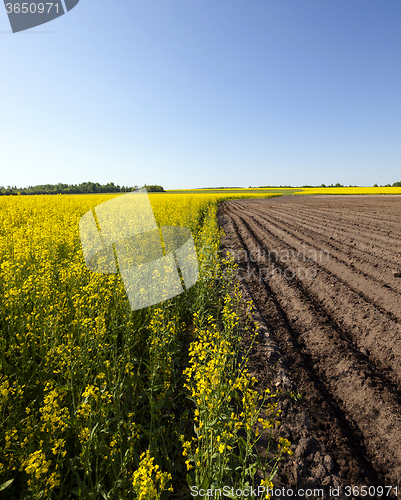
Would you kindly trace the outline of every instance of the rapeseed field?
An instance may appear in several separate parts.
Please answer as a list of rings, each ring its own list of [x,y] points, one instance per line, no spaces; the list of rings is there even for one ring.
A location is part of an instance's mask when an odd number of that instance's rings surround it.
[[[136,311],[131,311],[120,274],[92,273],[85,265],[79,237],[79,220],[87,211],[109,199],[112,195],[3,196],[0,203],[0,495],[10,500],[33,499],[135,499],[190,498],[190,488],[215,489],[226,484],[235,489],[254,485],[257,469],[263,472],[262,485],[270,485],[277,461],[286,453],[290,453],[288,440],[275,440],[273,432],[278,427],[277,394],[257,392],[247,367],[247,353],[242,352],[242,335],[246,327],[257,340],[254,324],[245,326],[240,322],[239,308],[243,300],[233,281],[235,267],[232,260],[219,257],[220,234],[216,219],[217,205],[223,194],[153,194],[150,198],[158,225],[182,225],[190,229],[195,241],[200,272],[199,281],[186,292],[163,303]],[[267,434],[274,455],[270,463],[262,463],[254,447],[262,433]],[[261,406],[268,417],[260,418]]]

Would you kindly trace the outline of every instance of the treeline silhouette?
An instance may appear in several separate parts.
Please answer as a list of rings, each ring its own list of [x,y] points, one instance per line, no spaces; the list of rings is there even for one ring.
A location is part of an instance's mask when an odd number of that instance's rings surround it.
[[[141,188],[137,185],[133,186],[122,186],[116,185],[112,182],[102,185],[98,183],[90,182],[84,182],[80,184],[67,184],[59,183],[55,185],[51,184],[47,184],[34,186],[29,186],[25,188],[18,188],[15,186],[0,186],[0,195],[28,195],[51,194],[78,194],[101,193],[115,193],[132,192]],[[144,185],[148,192],[164,192],[164,187],[157,185]]]
[[[383,185],[385,186],[379,186],[382,187],[401,187],[401,181],[397,182],[396,182],[391,185],[389,184]],[[374,186],[375,187],[379,187],[376,183]]]
[[[361,187],[359,186],[354,185],[344,186],[344,185],[340,183],[336,183],[335,185],[333,184],[328,185],[322,184],[319,186],[310,185],[296,186],[285,185],[275,186],[258,186],[258,188],[290,188],[294,189],[301,188],[326,188],[351,187]],[[373,188],[374,187],[401,187],[401,180],[400,182],[396,182],[392,184],[388,184],[382,185],[374,184]],[[251,186],[248,187],[251,188]]]
[[[335,185],[333,184],[328,185],[322,184],[319,186],[311,185],[293,186],[289,185],[271,186],[258,186],[258,188],[289,188],[293,189],[306,188],[317,188],[322,187],[320,188],[331,187],[347,187],[340,183],[336,183]],[[348,187],[359,187],[355,185],[356,186],[349,185]]]

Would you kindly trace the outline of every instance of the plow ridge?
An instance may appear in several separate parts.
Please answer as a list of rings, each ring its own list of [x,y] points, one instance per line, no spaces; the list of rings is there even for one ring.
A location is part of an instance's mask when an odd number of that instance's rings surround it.
[[[308,243],[310,247],[318,248],[319,251],[323,251],[314,243],[317,240],[324,242],[325,247],[329,247],[331,249],[330,254],[330,259],[334,259],[345,266],[352,269],[352,271],[360,274],[367,278],[377,281],[382,286],[383,286],[397,294],[401,291],[401,287],[395,288],[387,283],[381,278],[379,278],[380,272],[375,273],[374,268],[372,273],[366,272],[355,265],[353,261],[350,263],[346,262],[345,259],[340,257],[342,253],[345,253],[349,258],[351,250],[356,253],[356,249],[350,245],[348,245],[348,252],[342,251],[331,242],[332,238],[331,236],[327,242],[327,237],[316,231],[308,229],[308,233],[312,233],[312,237],[305,237],[302,239],[287,227],[281,227],[280,220],[276,217],[269,215],[269,220],[265,220],[271,227],[275,227],[287,234],[292,238],[296,240]],[[361,253],[363,252],[365,257],[384,260],[383,257],[379,257],[374,254],[364,251],[357,250]],[[394,267],[398,266],[397,260],[393,262],[390,262]],[[363,258],[359,256],[359,260],[363,266]],[[271,234],[267,228],[263,228]],[[386,265],[389,261],[385,261]]]
[[[366,225],[362,230],[369,235],[355,234],[355,225],[351,226],[350,231],[346,231],[347,226],[342,217],[340,216],[334,220],[327,219],[323,219],[322,216],[307,219],[307,217],[302,218],[297,216],[297,212],[290,212],[291,216],[286,212],[272,210],[269,216],[277,221],[286,222],[287,227],[296,223],[294,227],[298,230],[302,228],[316,235],[322,236],[326,241],[328,231],[336,237],[330,236],[328,240],[334,240],[338,243],[346,245],[350,251],[358,252],[373,255],[387,263],[383,256],[383,252],[388,255],[394,257],[394,253],[398,254],[398,258],[394,259],[391,263],[396,265],[401,255],[399,251],[401,243],[401,238],[390,237],[388,231],[382,231],[383,236],[381,239],[377,236],[380,231],[380,227],[373,228],[371,223]],[[254,213],[260,213],[257,207],[254,207]],[[341,232],[338,231],[340,221],[341,223]],[[355,239],[359,239],[357,249]],[[311,224],[306,224],[305,219]],[[362,249],[363,244],[367,247]],[[344,242],[348,239],[350,243]],[[358,225],[358,232],[361,232]],[[313,229],[309,226],[313,224]],[[371,233],[374,228],[374,234]],[[372,244],[376,241],[376,245]]]
[[[320,485],[399,485],[401,481],[401,365],[400,288],[394,277],[388,273],[380,276],[376,255],[359,248],[364,243],[354,235],[358,263],[352,266],[347,262],[345,249],[350,246],[329,236],[334,226],[333,222],[325,232],[324,223],[342,214],[336,230],[342,232],[343,221],[367,219],[371,211],[392,210],[393,218],[379,215],[375,218],[387,226],[381,230],[394,234],[393,242],[401,241],[401,235],[396,223],[397,215],[401,215],[401,197],[379,203],[370,196],[346,201],[341,196],[335,200],[290,198],[286,199],[226,201],[220,209],[220,223],[225,232],[224,247],[233,254],[239,267],[238,277],[244,292],[252,298],[261,322],[270,331],[284,364],[288,379],[304,397],[300,403],[283,402],[284,437],[291,438],[295,448],[294,459],[288,459],[276,481],[289,487],[301,484]],[[261,348],[253,353],[255,360],[255,374],[263,385],[268,385],[274,377],[268,353]],[[380,260],[381,267],[399,265],[399,249],[386,247],[389,260]],[[321,250],[328,250],[328,261],[308,258],[298,250],[303,245],[316,254]],[[376,231],[365,226],[364,240],[371,242]],[[325,220],[310,216],[310,211],[325,211]],[[352,223],[346,222],[347,231],[352,231]],[[268,254],[270,267],[266,268],[266,250]],[[296,268],[299,272],[287,272]]]

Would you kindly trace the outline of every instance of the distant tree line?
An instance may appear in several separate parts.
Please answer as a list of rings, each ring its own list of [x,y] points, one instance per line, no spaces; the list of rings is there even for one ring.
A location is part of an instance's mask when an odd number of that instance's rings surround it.
[[[144,188],[146,188],[147,192],[163,192],[165,191],[163,187],[158,185],[146,185],[145,183]]]
[[[293,189],[302,188],[328,188],[349,187],[359,187],[355,185],[344,186],[344,185],[340,183],[336,183],[335,185],[333,184],[328,185],[322,184],[319,186],[308,185],[298,186],[281,185],[279,186],[258,186],[258,188],[265,188],[263,189],[270,188],[289,188]],[[401,180],[400,182],[396,182],[391,185],[392,184],[387,184],[382,186],[378,186],[378,184],[374,184],[373,188],[374,187],[401,187]]]
[[[334,187],[332,188],[341,187],[347,187],[342,184],[338,183],[334,184],[336,185],[332,184],[328,185],[322,184],[319,186],[308,185],[296,186],[285,185],[275,186],[259,186],[259,188],[282,188],[280,189],[287,188],[293,189],[308,188],[319,188],[319,187],[323,188]],[[356,187],[358,186],[354,186],[350,185],[349,187]]]
[[[296,189],[296,187],[295,186],[285,185],[275,186],[271,185],[267,185],[265,186],[259,186],[256,188],[264,188],[262,189],[271,188],[280,188],[282,189],[287,188]],[[250,189],[253,187],[251,186],[250,185],[248,189]]]
[[[391,185],[389,184],[387,184],[383,186],[378,186],[378,184],[376,184],[372,187],[401,187],[401,181],[397,182],[396,182]]]
[[[51,194],[78,194],[101,193],[115,193],[132,192],[141,188],[138,186],[122,186],[116,185],[112,182],[102,185],[98,183],[88,182],[84,182],[80,184],[67,184],[59,183],[55,185],[49,184],[33,186],[29,186],[26,188],[18,188],[15,186],[0,186],[0,195],[28,195]],[[163,186],[153,185],[144,185],[148,192],[164,192]]]
[[[328,188],[334,187],[333,188],[343,187],[347,187],[342,184],[341,183],[336,183],[335,185],[331,184],[329,185],[321,184],[320,186],[316,186],[317,187]],[[303,188],[316,187],[314,186],[302,186]],[[349,185],[348,187],[357,187],[359,186],[353,185]]]

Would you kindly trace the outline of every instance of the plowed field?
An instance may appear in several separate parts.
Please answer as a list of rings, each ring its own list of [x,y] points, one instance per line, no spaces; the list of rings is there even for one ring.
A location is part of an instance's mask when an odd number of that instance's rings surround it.
[[[294,453],[280,470],[275,483],[289,487],[300,486],[397,485],[400,499],[401,467],[401,276],[401,196],[293,196],[264,200],[235,200],[223,202],[218,217],[226,235],[223,244],[234,256],[239,265],[238,276],[246,295],[250,295],[257,308],[256,317],[266,334],[253,354],[253,368],[262,384],[273,383],[297,389],[303,397],[300,402],[287,401],[283,404],[282,431],[293,443]]]

